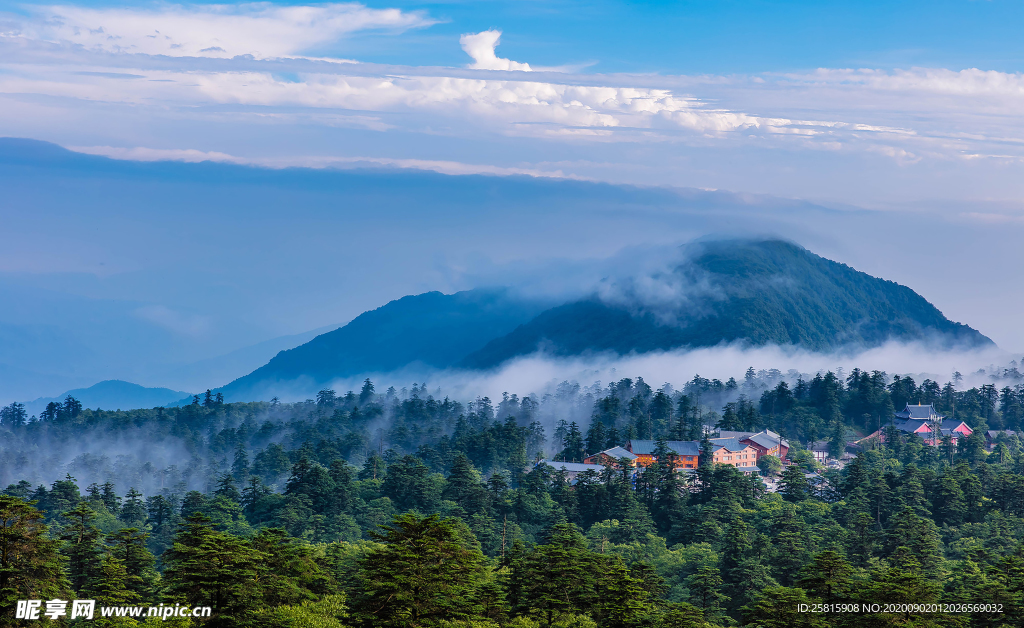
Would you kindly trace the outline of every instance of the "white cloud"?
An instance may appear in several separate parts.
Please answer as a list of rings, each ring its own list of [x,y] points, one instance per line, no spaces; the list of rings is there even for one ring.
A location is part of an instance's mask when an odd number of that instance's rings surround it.
[[[358,3],[334,3],[305,6],[278,6],[267,3],[248,3],[236,5],[159,5],[154,8],[92,8],[68,5],[41,7],[36,10],[38,19],[22,27],[21,34],[35,39],[70,42],[94,50],[174,56],[229,57],[248,54],[258,58],[293,56],[332,43],[356,31],[380,29],[399,31],[428,26],[436,22],[420,12],[405,12],[395,8],[373,9]]]
[[[890,71],[871,69],[820,69],[810,74],[787,74],[786,78],[804,83],[865,86],[872,89],[893,91],[926,92],[962,96],[992,95],[1013,96],[1024,99],[1024,74],[982,70],[974,68],[957,71],[939,68],[913,68],[909,70],[898,69]]]
[[[781,118],[763,118],[740,112],[708,107],[697,99],[679,96],[668,90],[627,87],[577,85],[562,83],[417,75],[383,77],[317,73],[299,74],[297,80],[285,80],[269,72],[185,72],[149,71],[143,80],[128,81],[94,72],[68,73],[61,68],[49,73],[34,67],[0,76],[0,93],[31,93],[98,101],[186,106],[217,104],[270,107],[302,107],[311,110],[347,110],[397,113],[424,112],[462,127],[467,123],[513,135],[541,136],[612,137],[599,132],[619,128],[623,137],[635,135],[636,130],[690,130],[704,135],[762,128],[769,133],[778,133],[792,121]]]
[[[529,64],[516,62],[508,59],[496,57],[495,49],[500,42],[502,31],[493,29],[474,34],[465,34],[460,37],[460,44],[462,48],[475,62],[468,67],[475,69],[492,70],[508,70],[531,71]]]
[[[309,156],[264,158],[247,158],[214,151],[202,151],[195,149],[160,149],[144,147],[68,146],[69,150],[86,154],[103,156],[121,160],[142,161],[175,161],[191,163],[214,162],[275,168],[305,167],[310,168],[333,168],[359,166],[385,166],[432,171],[444,174],[461,175],[487,174],[500,176],[521,175],[536,177],[583,180],[588,178],[564,173],[560,170],[547,170],[529,167],[501,167],[485,164],[472,164],[453,161],[372,157],[359,156],[355,157]]]
[[[921,342],[904,343],[891,341],[877,348],[836,353],[816,353],[792,346],[770,346],[749,348],[736,344],[689,350],[677,350],[620,356],[608,354],[561,358],[538,353],[514,359],[491,371],[478,372],[454,370],[433,371],[405,369],[395,373],[369,374],[381,390],[389,385],[404,386],[410,381],[425,382],[431,390],[439,387],[454,398],[472,398],[480,396],[499,398],[504,391],[525,395],[533,393],[539,396],[554,391],[561,381],[577,382],[583,385],[639,376],[656,388],[666,382],[679,388],[696,375],[724,380],[733,377],[740,379],[749,366],[756,370],[779,369],[784,373],[791,370],[808,375],[830,371],[848,374],[854,368],[885,370],[889,374],[911,375],[918,383],[927,377],[939,382],[948,382],[954,370],[965,374],[964,386],[975,386],[993,382],[986,374],[974,372],[993,364],[1006,364],[1015,356],[995,348],[972,350],[942,350]],[[362,379],[337,380],[332,386],[339,390],[357,388]]]
[[[240,133],[256,133],[272,124],[364,129],[422,138],[397,141],[434,143],[433,137],[445,136],[486,143],[499,136],[539,139],[571,149],[627,141],[660,157],[622,159],[612,180],[678,184],[677,178],[671,167],[675,152],[713,148],[742,151],[741,160],[754,159],[752,147],[787,155],[789,173],[800,173],[807,152],[837,164],[853,155],[904,172],[936,164],[982,163],[1017,168],[1024,163],[1024,138],[1020,119],[1024,106],[1024,75],[991,71],[931,69],[890,70],[821,69],[803,73],[740,76],[580,75],[501,58],[494,52],[502,34],[497,29],[463,35],[458,41],[473,61],[467,69],[316,62],[335,40],[360,29],[411,29],[434,23],[424,14],[352,4],[331,4],[299,7],[247,4],[236,6],[161,5],[148,9],[98,9],[52,6],[15,34],[0,34],[0,110],[0,132],[22,135],[26,116],[39,128],[51,128],[43,118],[82,120],[82,128],[91,128],[88,115],[117,116],[112,112],[128,105],[139,116],[170,116],[180,125],[217,119]],[[690,180],[689,185],[738,188],[803,197],[806,186],[782,190],[773,183],[748,188],[745,179]],[[129,136],[67,139],[36,133],[69,144],[134,144]],[[491,159],[482,157],[430,160],[430,153],[415,153],[434,169],[457,168],[447,165]],[[566,167],[565,175],[600,176],[594,169]],[[181,145],[170,135],[152,143],[165,146]],[[661,172],[634,179],[622,173]],[[573,163],[581,155],[565,155]]]

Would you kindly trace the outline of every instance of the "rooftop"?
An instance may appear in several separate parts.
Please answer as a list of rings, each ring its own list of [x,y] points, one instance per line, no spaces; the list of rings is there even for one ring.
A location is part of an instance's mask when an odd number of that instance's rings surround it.
[[[604,465],[569,462],[554,461],[546,460],[542,460],[537,463],[538,466],[543,465],[549,465],[557,470],[562,469],[568,472],[573,472],[577,473],[584,472],[588,470],[593,470],[598,473],[605,469]]]
[[[923,404],[914,404],[916,405],[907,404],[904,410],[896,413],[896,416],[903,419],[913,419],[936,420],[944,418],[942,415],[939,415],[931,404],[921,405]]]
[[[627,458],[631,460],[636,459],[637,456],[621,446],[616,446],[597,453],[590,456],[602,454],[609,456],[616,459],[621,458]]]
[[[670,450],[676,455],[693,456],[699,455],[699,441],[667,441],[666,444]],[[633,454],[642,455],[652,455],[657,445],[657,441],[653,440],[641,440],[636,439],[628,441],[628,446],[632,451]]]

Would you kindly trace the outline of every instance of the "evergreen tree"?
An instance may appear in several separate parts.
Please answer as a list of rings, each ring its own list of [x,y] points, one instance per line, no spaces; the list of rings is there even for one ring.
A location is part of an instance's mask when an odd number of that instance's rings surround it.
[[[121,502],[120,497],[115,494],[115,487],[113,483],[107,480],[101,487],[101,498],[108,512],[117,516],[120,512]]]
[[[703,564],[694,573],[687,577],[686,584],[689,591],[689,602],[700,609],[705,617],[710,618],[716,617],[720,612],[722,605],[729,602],[729,597],[722,593],[723,580],[718,568],[713,565]]]
[[[787,467],[783,472],[780,484],[779,492],[785,500],[792,502],[799,502],[809,498],[810,492],[810,487],[803,469],[797,465],[794,464]]]
[[[591,423],[586,435],[586,450],[588,454],[593,454],[604,450],[608,435],[604,425],[601,421],[594,419]]]
[[[812,596],[828,604],[832,604],[849,600],[853,587],[853,568],[840,553],[830,550],[822,552],[815,556],[812,562],[803,569],[802,576],[797,582],[798,586],[804,589]]]
[[[298,605],[304,602],[313,601],[333,590],[333,579],[318,562],[315,550],[310,546],[289,537],[285,531],[279,528],[264,529],[250,540],[250,546],[260,557],[257,569],[257,578],[260,594],[261,603],[272,607],[286,605]]]
[[[109,549],[110,556],[118,561],[124,571],[124,585],[126,589],[136,594],[141,598],[146,598],[152,594],[157,574],[153,567],[156,559],[146,546],[149,535],[134,528],[123,528],[108,537]]]
[[[742,608],[743,615],[748,625],[760,628],[828,628],[831,624],[820,614],[801,611],[801,605],[807,605],[812,602],[803,589],[772,586],[760,590],[751,602]]]
[[[193,606],[209,606],[218,609],[218,615],[209,625],[231,626],[242,625],[250,613],[254,612],[259,597],[258,576],[260,563],[264,556],[250,547],[245,540],[214,530],[208,517],[197,513],[186,519],[173,544],[161,557],[165,566],[164,579],[170,595]]]
[[[74,510],[61,514],[70,523],[65,528],[61,539],[65,542],[62,550],[68,561],[68,573],[71,585],[74,591],[82,592],[92,579],[98,574],[103,553],[101,546],[101,533],[92,523],[97,515],[85,502],[81,502]]]
[[[384,533],[372,535],[383,545],[367,554],[361,565],[361,590],[353,609],[358,620],[365,626],[419,626],[442,620],[468,620],[480,615],[477,591],[485,575],[484,558],[473,546],[471,535],[460,522],[452,519],[440,519],[437,515],[421,516],[414,513],[406,513],[396,517],[390,525],[382,526]]]
[[[442,496],[457,503],[469,515],[486,512],[489,505],[489,495],[481,480],[482,479],[466,455],[460,452],[456,455],[451,467]]]
[[[643,586],[643,582],[633,577],[618,555],[600,562],[596,566],[596,574],[594,600],[592,614],[602,627],[613,628],[628,628],[635,625],[639,616],[643,613],[649,593]]]
[[[148,515],[141,495],[134,487],[129,489],[125,497],[119,513],[119,519],[126,524],[140,527],[145,524]]]
[[[581,462],[585,456],[584,450],[585,446],[582,435],[578,426],[575,421],[569,423],[567,432],[564,439],[565,446],[558,455],[557,460],[575,462]]]
[[[555,524],[546,534],[544,542],[528,554],[526,561],[526,593],[524,602],[532,612],[537,613],[548,627],[552,626],[555,619],[565,614],[590,607],[594,599],[593,561],[582,534],[574,524],[563,521]]]
[[[84,590],[80,592],[83,598],[95,600],[97,607],[108,606],[130,606],[142,601],[142,597],[128,586],[130,579],[123,562],[109,554],[103,556],[94,575],[89,581]],[[97,610],[93,618],[88,625],[105,628],[138,626],[135,620],[125,617],[105,617]]]
[[[31,503],[16,497],[0,494],[0,618],[13,618],[17,600],[36,599],[50,599],[68,595],[70,587],[63,570],[63,561],[58,552],[59,542],[48,538],[43,516]]]

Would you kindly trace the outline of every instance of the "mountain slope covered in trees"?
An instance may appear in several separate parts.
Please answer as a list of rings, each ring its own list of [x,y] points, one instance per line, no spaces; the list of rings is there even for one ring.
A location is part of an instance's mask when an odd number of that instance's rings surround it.
[[[690,245],[684,261],[658,275],[610,282],[599,286],[589,298],[558,304],[526,300],[505,289],[475,290],[448,295],[437,292],[405,297],[356,318],[349,324],[275,357],[266,365],[220,389],[228,400],[248,400],[280,395],[307,395],[335,379],[390,371],[417,364],[433,367],[489,368],[538,350],[565,356],[599,352],[624,354],[742,342],[752,345],[794,345],[822,352],[848,345],[875,346],[889,340],[934,340],[945,345],[982,346],[992,342],[973,328],[948,320],[938,309],[908,287],[874,277],[816,255],[792,243],[777,240],[751,241],[730,240]]]
[[[295,388],[316,390],[316,386],[340,378],[378,372],[388,372],[416,363],[437,368],[451,366],[492,339],[507,333],[530,319],[549,304],[514,297],[505,289],[479,289],[447,295],[435,292],[407,296],[360,315],[343,327],[321,335],[296,348],[281,352],[267,364],[253,372],[232,382],[220,390],[228,399],[249,400],[258,398],[271,387],[277,386],[276,390],[287,389],[281,382],[293,382]]]
[[[488,367],[541,348],[558,355],[576,355],[590,351],[612,351],[620,354],[688,347],[713,346],[723,342],[744,341],[754,345],[796,345],[823,352],[849,344],[875,346],[890,339],[911,340],[934,338],[945,344],[986,345],[992,341],[970,327],[948,320],[938,309],[910,288],[863,273],[816,255],[792,243],[777,241],[753,242],[725,241],[701,244],[696,254],[661,280],[666,285],[679,285],[686,300],[679,305],[647,306],[641,300],[609,302],[595,296],[548,310],[504,337],[496,339],[461,362],[468,367]]]

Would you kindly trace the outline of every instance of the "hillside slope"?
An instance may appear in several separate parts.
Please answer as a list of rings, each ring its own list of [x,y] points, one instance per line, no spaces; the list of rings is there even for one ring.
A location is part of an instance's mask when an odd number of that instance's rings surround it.
[[[605,302],[595,297],[555,307],[466,357],[460,365],[469,368],[487,368],[540,349],[555,355],[576,355],[587,352],[639,353],[683,347],[702,347],[737,341],[758,345],[775,344],[800,346],[821,352],[852,344],[874,346],[891,339],[908,340],[931,339],[945,345],[992,345],[989,339],[968,326],[952,322],[922,296],[894,282],[879,279],[814,254],[794,244],[776,240],[758,242],[725,241],[700,244],[695,254],[672,272],[686,280],[678,283],[693,287],[684,307],[671,311],[638,303]]]
[[[940,311],[908,287],[874,277],[816,255],[788,241],[713,241],[688,247],[686,261],[657,277],[614,286],[613,297],[604,288],[585,299],[555,305],[517,298],[507,289],[471,290],[450,295],[434,292],[404,297],[359,316],[346,325],[278,355],[262,367],[220,389],[228,401],[284,396],[311,396],[321,386],[338,379],[397,370],[410,365],[443,368],[485,369],[539,350],[563,356],[602,352],[628,354],[687,347],[703,347],[739,341],[754,346],[770,344],[794,345],[822,352],[849,345],[875,346],[890,339],[911,340],[928,339],[947,346],[981,346],[993,343],[971,327],[947,320]],[[660,284],[651,298],[650,281]]]
[[[219,389],[228,401],[258,398],[269,388],[283,389],[286,382],[297,382],[304,390],[340,378],[391,371],[415,363],[437,368],[452,366],[466,355],[479,349],[490,340],[508,333],[551,305],[517,298],[504,289],[477,289],[448,295],[438,292],[407,296],[362,314],[343,327],[321,335],[302,345],[279,353],[265,365]]]

